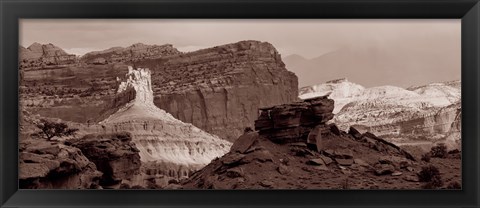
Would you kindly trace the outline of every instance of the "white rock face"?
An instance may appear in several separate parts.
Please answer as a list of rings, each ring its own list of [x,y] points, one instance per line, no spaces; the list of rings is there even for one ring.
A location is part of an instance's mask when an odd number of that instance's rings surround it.
[[[458,120],[461,96],[460,83],[458,82],[434,83],[422,86],[405,89],[393,86],[382,86],[367,88],[344,79],[340,79],[321,84],[300,89],[300,98],[304,99],[318,96],[327,95],[335,101],[335,106],[334,113],[336,114],[333,121],[341,128],[346,130],[351,126],[359,126],[377,135],[393,137],[403,137],[424,136],[428,139],[435,140],[445,138],[453,132],[460,132],[459,128],[451,128],[456,118]]]
[[[125,80],[120,83],[117,93],[118,96],[131,96],[130,101],[121,106],[118,111],[109,116],[100,123],[106,132],[128,131],[132,133],[133,140],[140,151],[141,161],[146,163],[153,162],[173,164],[177,164],[188,167],[200,168],[209,163],[212,159],[222,156],[229,151],[231,143],[206,132],[192,125],[176,119],[170,114],[155,106],[153,102],[153,93],[151,81],[151,72],[147,69],[134,69],[131,67],[126,75]]]
[[[346,79],[339,79],[320,84],[301,88],[299,91],[299,97],[302,99],[306,99],[315,97],[322,96],[329,94],[329,98],[334,99],[335,101],[335,107],[333,113],[338,113],[343,107],[345,105],[350,102],[357,97],[360,96],[365,89],[363,86],[350,82]]]

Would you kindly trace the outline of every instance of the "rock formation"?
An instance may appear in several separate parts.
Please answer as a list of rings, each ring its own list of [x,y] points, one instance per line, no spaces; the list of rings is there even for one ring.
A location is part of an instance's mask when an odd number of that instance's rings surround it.
[[[141,43],[137,43],[125,48],[121,47],[114,47],[106,50],[90,52],[86,54],[81,57],[81,61],[85,63],[92,64],[98,64],[119,63],[117,62],[128,63],[144,59],[151,59],[158,58],[171,55],[179,54],[180,52],[170,44],[160,45],[146,45]]]
[[[69,140],[66,142],[71,146],[79,148],[86,157],[96,165],[97,169],[103,173],[100,183],[101,186],[106,187],[116,185],[126,180],[131,180],[140,173],[140,168],[141,164],[139,152],[132,140],[132,136],[128,133],[117,133],[115,134],[92,134],[82,137],[81,139]]]
[[[285,104],[283,105],[260,109],[261,112],[259,117],[255,122],[255,129],[259,131],[259,134],[275,142],[280,143],[307,141],[308,134],[313,127],[318,126],[322,128],[328,128],[326,122],[332,119],[334,115],[333,116],[334,101],[325,97],[318,97],[291,104]]]
[[[232,141],[242,134],[245,127],[249,127],[258,116],[257,112],[258,108],[287,103],[297,100],[298,89],[297,77],[291,72],[287,71],[276,49],[270,43],[255,41],[242,41],[237,43],[224,45],[183,54],[152,60],[137,62],[136,65],[149,67],[153,72],[152,79],[155,96],[154,104],[170,113],[176,118],[185,122],[190,123],[208,132]]]
[[[298,99],[298,88],[297,77],[291,72],[287,71],[276,49],[270,43],[254,41],[243,41],[236,43],[224,45],[183,54],[177,53],[175,49],[164,45],[166,52],[155,52],[147,46],[144,52],[133,52],[142,45],[126,49],[114,48],[103,53],[98,52],[82,57],[78,66],[69,66],[65,68],[48,70],[33,70],[23,72],[20,84],[20,101],[31,111],[44,116],[60,118],[64,120],[82,123],[102,121],[104,117],[98,117],[103,109],[119,98],[116,94],[118,84],[116,78],[124,75],[128,71],[125,62],[133,62],[136,66],[150,68],[152,72],[152,89],[154,93],[154,104],[181,121],[192,124],[203,130],[229,140],[233,140],[243,133],[244,127],[251,127],[252,123],[258,116],[257,108],[292,102]],[[110,57],[117,57],[119,62],[109,61]]]
[[[182,181],[180,188],[190,189],[194,188],[207,189],[405,189],[420,188],[416,174],[424,162],[417,160],[417,158],[401,148],[368,132],[362,134],[353,127],[348,133],[336,128],[335,124],[326,122],[332,118],[333,101],[325,97],[318,97],[309,100],[262,109],[255,126],[258,132],[247,132],[238,138],[232,146],[229,152],[195,173],[189,178]],[[460,180],[456,175],[442,175],[447,180]],[[451,170],[459,168],[461,163],[456,162]],[[451,158],[448,162],[459,160]]]
[[[58,47],[52,44],[47,44],[43,45],[38,43],[34,43],[27,48],[20,46],[19,49],[19,63],[20,69],[26,69],[49,68],[63,66],[70,64],[76,63],[77,59],[75,55],[66,53],[65,51]]]
[[[44,140],[31,140],[27,142],[21,139],[21,147],[19,155],[19,187],[23,189],[85,189],[98,188],[102,173],[97,170],[95,164],[88,160],[82,152],[77,148],[55,142],[48,142]]]
[[[111,132],[117,132],[126,131],[131,133],[134,143],[139,150],[140,158],[146,169],[158,169],[154,174],[168,173],[171,177],[177,177],[188,176],[189,173],[207,164],[213,159],[226,153],[231,143],[203,131],[191,124],[184,123],[163,110],[156,107],[153,103],[153,95],[150,69],[134,69],[129,66],[129,72],[125,75],[125,80],[120,83],[117,93],[118,97],[112,105],[107,108],[105,112],[104,120],[99,123],[104,127],[98,131]]]

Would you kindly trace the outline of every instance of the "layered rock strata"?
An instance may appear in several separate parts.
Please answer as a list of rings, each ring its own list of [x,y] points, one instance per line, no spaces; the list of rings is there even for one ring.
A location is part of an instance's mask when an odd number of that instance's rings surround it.
[[[153,103],[153,95],[150,70],[146,69],[134,69],[129,66],[129,72],[125,75],[125,80],[120,83],[118,90],[118,96],[122,98],[115,100],[120,101],[124,104],[115,103],[104,112],[108,114],[101,123],[104,132],[115,132],[126,131],[131,133],[134,142],[139,151],[141,161],[145,169],[157,169],[162,171],[148,171],[157,174],[167,173],[171,176],[176,177],[188,176],[189,173],[207,164],[213,159],[222,155],[227,152],[231,143],[205,132],[191,124],[184,123],[163,110],[156,107]],[[111,114],[112,110],[116,112]]]
[[[81,57],[81,61],[88,64],[97,64],[101,65],[111,63],[128,63],[144,59],[151,59],[158,58],[171,55],[180,54],[180,52],[170,44],[160,45],[148,45],[140,43],[137,43],[125,48],[121,47],[114,47],[106,50],[90,52],[86,54]]]
[[[459,114],[461,110],[460,101],[461,95],[460,82],[456,81],[439,83],[432,83],[427,85],[412,87],[405,89],[399,87],[389,86],[382,86],[367,88],[351,82],[345,79],[340,79],[317,85],[301,88],[300,98],[307,98],[320,95],[326,95],[335,101],[335,106],[334,113],[336,113],[334,121],[341,129],[346,130],[351,126],[358,128],[361,132],[369,131],[399,144],[404,143],[411,143],[416,141],[431,142],[444,142],[449,143],[449,148],[453,149],[460,148],[454,143],[459,143],[460,138],[459,136],[460,128],[453,128],[456,119],[460,119]]]
[[[266,108],[260,108],[260,115],[255,122],[255,129],[259,131],[259,134],[277,143],[286,143],[291,142],[306,141],[309,133],[313,127],[318,126],[322,128],[329,128],[326,123],[328,121],[332,119],[334,115],[332,112],[334,107],[334,101],[325,96],[305,100],[302,102],[298,102],[291,104],[287,104]]]
[[[219,136],[227,140],[232,141],[242,134],[245,127],[249,127],[258,116],[257,108],[292,102],[297,100],[298,88],[297,77],[291,72],[287,71],[278,51],[270,43],[255,41],[242,41],[237,43],[224,45],[183,54],[139,62],[135,65],[148,67],[153,70],[152,80],[155,97],[154,102],[159,108],[163,109],[181,121],[190,123],[208,132]]]
[[[298,90],[297,77],[291,72],[287,71],[276,49],[270,43],[255,41],[244,41],[236,43],[229,44],[187,53],[177,53],[175,48],[150,54],[150,48],[144,52],[132,52],[136,47],[126,50],[125,54],[138,54],[122,56],[123,49],[113,49],[105,53],[96,52],[80,59],[79,64],[66,67],[46,70],[30,70],[21,72],[20,89],[20,100],[29,111],[44,116],[59,118],[63,120],[84,123],[92,123],[101,121],[105,119],[101,110],[116,102],[120,105],[124,104],[121,97],[116,95],[118,85],[116,77],[120,77],[127,73],[126,63],[132,63],[139,67],[144,67],[152,69],[152,89],[154,93],[154,104],[183,122],[190,123],[203,130],[229,140],[233,140],[243,133],[244,127],[252,127],[252,123],[258,116],[257,108],[292,102],[297,100]],[[110,63],[110,57],[114,57]]]
[[[53,68],[67,65],[76,63],[77,59],[76,55],[66,53],[65,51],[58,47],[52,44],[47,44],[43,45],[38,43],[34,43],[27,48],[20,46],[19,49],[19,67],[21,70],[26,69],[36,69]]]

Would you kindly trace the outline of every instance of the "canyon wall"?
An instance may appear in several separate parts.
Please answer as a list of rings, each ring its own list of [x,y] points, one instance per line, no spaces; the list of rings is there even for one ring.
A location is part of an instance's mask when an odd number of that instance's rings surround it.
[[[252,123],[258,116],[258,108],[291,102],[297,100],[298,86],[296,75],[286,69],[276,49],[270,43],[254,41],[244,41],[240,42],[181,54],[169,45],[157,46],[136,45],[125,48],[116,47],[102,52],[94,52],[81,58],[78,64],[63,68],[31,70],[23,72],[20,84],[20,101],[31,112],[42,116],[60,118],[64,120],[85,123],[94,123],[106,119],[104,109],[115,103],[124,104],[123,98],[115,96],[118,86],[117,77],[123,77],[127,71],[126,62],[130,62],[136,66],[149,68],[152,72],[152,83],[155,105],[171,114],[176,118],[184,122],[191,123],[201,129],[232,141],[242,134],[245,127],[253,127]],[[105,58],[105,64],[97,64],[90,62],[97,58]],[[154,49],[159,47],[164,49],[157,53]]]
[[[170,113],[177,118],[230,141],[234,140],[243,133],[245,127],[253,127],[252,123],[258,116],[258,108],[265,107],[291,102],[297,100],[298,90],[297,76],[291,72],[287,71],[276,49],[270,43],[255,41],[243,41],[240,42],[154,60],[149,60],[135,63],[136,65],[150,68],[153,72],[152,79],[155,96],[154,104]]]

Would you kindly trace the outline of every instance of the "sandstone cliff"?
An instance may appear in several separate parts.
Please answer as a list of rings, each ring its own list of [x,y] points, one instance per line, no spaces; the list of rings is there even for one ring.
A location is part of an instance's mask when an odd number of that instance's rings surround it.
[[[117,91],[119,99],[106,109],[104,119],[101,123],[102,128],[97,131],[110,132],[115,132],[126,131],[130,133],[137,148],[139,149],[140,159],[146,169],[157,169],[154,174],[168,173],[170,176],[177,177],[188,176],[189,173],[207,164],[213,159],[222,155],[227,152],[231,143],[205,132],[191,124],[182,122],[163,110],[155,106],[153,102],[153,95],[151,77],[151,72],[147,69],[134,69],[130,67],[124,81],[121,82]]]
[[[286,69],[276,49],[269,43],[254,41],[243,41],[237,43],[220,46],[183,54],[176,54],[176,49],[165,46],[166,52],[154,52],[150,57],[150,49],[146,49],[146,53],[135,52],[134,47],[127,49],[121,49],[115,48],[104,53],[96,52],[91,55],[82,57],[78,66],[47,70],[35,70],[25,71],[20,82],[20,101],[32,112],[45,116],[59,118],[64,120],[85,123],[92,123],[103,120],[99,115],[105,115],[101,111],[114,103],[121,105],[126,102],[121,99],[130,99],[115,95],[118,85],[116,77],[120,77],[127,73],[127,65],[123,62],[100,64],[91,64],[85,63],[86,57],[102,56],[106,60],[110,57],[124,57],[114,60],[132,62],[137,66],[144,66],[152,69],[152,84],[155,105],[171,114],[176,118],[187,123],[191,123],[203,130],[219,136],[224,139],[233,140],[243,133],[243,129],[252,125],[258,115],[257,108],[265,107],[289,102],[297,100],[298,88],[297,77]],[[118,54],[112,51],[126,51]],[[147,58],[131,59],[138,56]]]
[[[101,51],[90,52],[86,54],[81,57],[81,61],[90,64],[102,64],[123,62],[123,63],[135,61],[145,59],[150,59],[177,54],[181,53],[170,44],[160,45],[148,45],[140,43],[137,43],[125,48],[121,47],[115,47]]]
[[[156,106],[170,113],[176,118],[196,126],[208,132],[232,141],[242,134],[245,127],[250,127],[253,122],[258,115],[257,109],[259,108],[291,102],[297,100],[298,84],[296,75],[291,72],[287,71],[276,49],[270,43],[255,41],[242,41],[237,43],[224,45],[183,54],[152,60],[137,62],[137,66],[149,67],[153,71],[152,80]]]
[[[47,44],[43,45],[38,43],[34,43],[27,48],[20,46],[19,49],[19,65],[20,69],[26,69],[49,68],[68,65],[78,62],[75,55],[66,53],[65,51],[58,47],[52,44]]]

